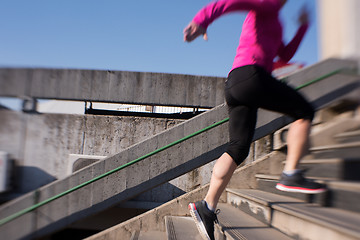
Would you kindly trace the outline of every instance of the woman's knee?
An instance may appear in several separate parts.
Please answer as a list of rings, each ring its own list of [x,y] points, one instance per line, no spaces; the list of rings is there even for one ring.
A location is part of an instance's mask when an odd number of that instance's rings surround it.
[[[225,152],[217,161],[213,169],[213,176],[217,179],[226,179],[231,176],[233,172],[236,168],[237,166],[233,160],[233,159],[229,154]]]
[[[231,156],[233,160],[236,164],[238,166],[245,160],[249,153],[250,146],[242,147],[244,146],[239,146],[235,144],[230,144],[226,152]]]
[[[311,104],[309,102],[306,107],[297,118],[297,120],[309,120],[311,123],[314,118],[315,114],[315,110]]]

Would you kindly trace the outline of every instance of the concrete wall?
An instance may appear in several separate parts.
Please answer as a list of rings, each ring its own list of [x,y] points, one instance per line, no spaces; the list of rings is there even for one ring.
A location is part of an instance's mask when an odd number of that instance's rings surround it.
[[[223,90],[224,78],[173,74],[138,72],[114,71],[79,70],[61,69],[22,69],[0,68],[0,96],[27,98],[58,99],[101,102],[129,103],[133,104],[150,105],[157,105],[189,107],[199,107],[210,108],[224,103],[224,95]]]
[[[318,9],[319,31],[319,38],[320,56],[322,60],[330,57],[353,58],[360,58],[360,33],[358,25],[360,21],[360,0],[318,0]]]
[[[104,116],[80,115],[52,114],[29,114],[5,110],[0,110],[0,150],[10,153],[18,165],[17,178],[19,188],[19,192],[27,192],[39,187],[56,179],[61,179],[65,177],[68,168],[69,154],[78,154],[108,156],[113,155],[138,142],[165,130],[183,120],[176,120],[149,118]]]
[[[51,114],[33,114],[17,112],[6,110],[0,110],[0,150],[9,152],[16,161],[17,167],[16,182],[18,186],[16,193],[24,193],[37,188],[58,179],[62,179],[67,176],[75,158],[81,161],[91,160],[93,155],[97,160],[104,156],[111,156],[138,142],[165,130],[183,121],[182,120],[147,118],[103,116],[81,115]],[[175,179],[141,195],[132,200],[157,204],[165,202],[208,182],[210,178],[213,162]],[[264,154],[269,152],[268,140],[264,139],[252,145],[251,152],[247,161],[251,161],[256,158],[255,154]]]

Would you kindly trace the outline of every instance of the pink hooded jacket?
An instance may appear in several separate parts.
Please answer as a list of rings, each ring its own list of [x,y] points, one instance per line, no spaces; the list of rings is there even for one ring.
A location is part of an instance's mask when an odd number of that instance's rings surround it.
[[[231,70],[242,66],[255,64],[261,66],[270,73],[272,71],[274,59],[277,55],[282,62],[288,62],[293,56],[306,32],[308,24],[301,25],[296,34],[290,43],[285,45],[282,40],[282,26],[278,17],[281,4],[279,0],[220,0],[211,3],[199,11],[194,18],[193,21],[206,29],[216,19],[224,14],[239,11],[249,11],[249,12],[244,22],[240,39],[233,65]]]

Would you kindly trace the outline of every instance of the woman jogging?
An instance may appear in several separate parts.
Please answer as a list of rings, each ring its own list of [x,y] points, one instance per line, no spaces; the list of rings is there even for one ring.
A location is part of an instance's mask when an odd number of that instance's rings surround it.
[[[282,42],[282,27],[278,17],[280,10],[287,0],[221,0],[211,3],[199,11],[190,23],[184,30],[184,40],[190,42],[201,35],[207,40],[206,29],[216,19],[225,14],[236,11],[249,11],[243,24],[241,36],[232,68],[225,84],[225,96],[229,113],[229,131],[230,141],[226,152],[215,162],[209,188],[204,200],[189,204],[189,210],[201,234],[204,239],[214,239],[214,224],[217,220],[215,211],[219,199],[237,166],[247,157],[255,129],[258,107],[292,116],[295,121],[291,125],[287,138],[288,149],[285,167],[280,180],[276,188],[283,191],[310,193],[319,193],[326,190],[322,185],[305,179],[302,171],[297,169],[298,162],[305,153],[314,112],[312,106],[296,91],[271,76],[274,58],[278,57],[283,62],[288,62],[294,55],[308,27],[308,15],[305,10],[300,14],[299,21],[300,26],[296,34],[290,43],[286,45]]]

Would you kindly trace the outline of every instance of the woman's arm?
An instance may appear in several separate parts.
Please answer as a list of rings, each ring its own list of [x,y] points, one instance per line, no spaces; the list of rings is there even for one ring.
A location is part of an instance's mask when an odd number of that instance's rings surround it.
[[[278,55],[281,61],[284,62],[288,62],[295,54],[308,28],[309,24],[309,20],[308,13],[306,9],[303,9],[299,17],[299,20],[300,26],[296,34],[292,40],[292,41],[285,46],[283,42],[278,51]]]
[[[230,13],[236,11],[247,11],[252,10],[260,12],[275,11],[279,10],[281,8],[281,4],[280,0],[219,0],[211,3],[206,6],[198,12],[190,23],[184,30],[184,40],[189,42],[195,39],[200,35],[204,35],[204,38],[207,39],[206,31],[209,25],[216,19],[225,14]]]
[[[218,0],[220,1],[213,2],[209,4],[198,12],[194,17],[193,21],[205,29],[215,20],[221,16],[225,14],[230,13],[236,11],[248,11],[252,10],[260,12],[262,11],[264,12],[278,10],[281,8],[281,4],[279,0]]]

